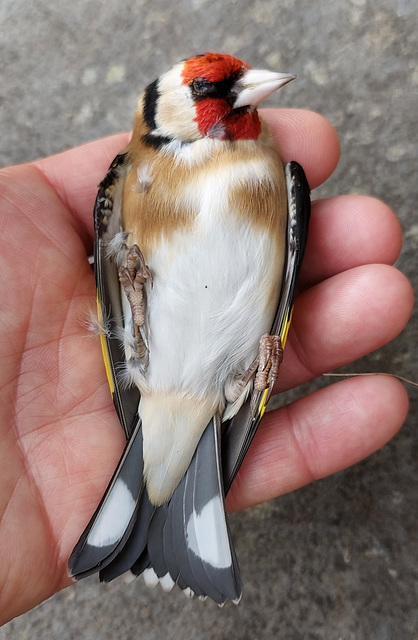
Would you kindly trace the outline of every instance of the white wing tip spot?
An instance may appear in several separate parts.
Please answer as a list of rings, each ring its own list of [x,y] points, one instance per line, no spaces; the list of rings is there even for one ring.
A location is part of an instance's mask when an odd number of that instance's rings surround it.
[[[230,567],[232,562],[229,539],[225,521],[225,516],[223,507],[220,496],[214,496],[203,508],[198,515],[194,510],[191,514],[187,526],[187,539],[188,545],[194,554],[215,568],[222,569]]]
[[[135,501],[128,487],[122,478],[118,478],[115,483],[104,504],[87,538],[87,544],[96,547],[104,547],[118,542],[126,530],[128,526],[135,509]]]
[[[144,581],[147,587],[152,588],[153,588],[158,584],[159,580],[159,579],[153,568],[148,568],[144,570],[143,575]]]
[[[164,576],[160,578],[160,582],[162,589],[166,592],[170,592],[173,588],[175,584],[175,583],[168,572],[164,575]]]

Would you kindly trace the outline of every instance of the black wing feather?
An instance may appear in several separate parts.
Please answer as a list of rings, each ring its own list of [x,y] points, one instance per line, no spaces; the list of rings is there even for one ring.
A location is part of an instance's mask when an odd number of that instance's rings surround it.
[[[107,256],[106,246],[109,239],[121,229],[120,211],[114,211],[114,193],[118,184],[122,184],[128,163],[127,153],[120,153],[113,161],[106,175],[99,186],[94,209],[95,242],[94,247],[94,268],[95,272],[99,321],[104,326],[104,331],[101,336],[103,355],[109,384],[113,400],[119,419],[127,437],[134,432],[138,418],[137,412],[140,396],[139,390],[133,386],[126,388],[121,384],[118,378],[119,370],[125,360],[124,350],[117,332],[123,327],[123,317],[118,268],[114,261]]]
[[[137,520],[138,509],[143,488],[142,472],[143,446],[142,434],[139,422],[135,431],[127,443],[124,452],[104,495],[98,507],[72,552],[68,563],[70,574],[78,579],[82,578],[103,569],[118,555],[125,545]],[[127,506],[124,510],[125,526],[123,530],[120,529],[120,523],[115,517],[111,522],[107,514],[117,511],[117,503],[121,501],[121,496]],[[111,542],[106,543],[103,539],[104,528]],[[103,516],[105,520],[106,527],[103,526]]]
[[[136,518],[134,525],[128,539],[123,547],[110,563],[100,571],[100,580],[104,582],[109,582],[131,569],[141,558],[141,566],[144,565],[140,573],[150,565],[147,549],[148,537],[150,523],[156,509],[149,501],[146,491],[143,491],[141,496]],[[136,472],[140,474],[140,464],[137,460],[137,467]]]

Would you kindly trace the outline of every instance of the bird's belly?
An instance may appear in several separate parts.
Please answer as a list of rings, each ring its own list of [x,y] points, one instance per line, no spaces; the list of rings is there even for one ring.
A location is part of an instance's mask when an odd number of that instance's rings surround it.
[[[255,230],[247,222],[218,218],[216,223],[177,233],[167,244],[163,241],[147,261],[153,275],[153,285],[147,297],[149,336],[149,364],[147,376],[149,388],[156,392],[182,392],[201,395],[210,389],[222,391],[227,377],[244,372],[257,354],[258,342],[262,334],[270,330],[279,295],[284,253],[277,240],[277,235],[261,229]]]

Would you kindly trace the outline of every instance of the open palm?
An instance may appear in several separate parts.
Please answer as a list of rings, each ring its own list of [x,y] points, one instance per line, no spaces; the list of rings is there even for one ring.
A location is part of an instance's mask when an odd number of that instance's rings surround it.
[[[124,440],[109,394],[98,339],[90,336],[84,324],[95,303],[94,279],[86,258],[92,250],[92,210],[96,187],[113,157],[129,140],[125,133],[32,164],[4,169],[0,174],[0,277],[1,281],[0,340],[0,624],[33,606],[69,583],[66,566],[68,556],[99,500],[121,452]],[[344,196],[314,203],[310,235],[293,324],[277,391],[289,388],[374,350],[397,335],[408,320],[412,304],[412,292],[406,278],[391,266],[400,251],[400,228],[392,212],[381,202],[358,196]],[[402,424],[407,410],[407,398],[402,386],[392,378],[370,377],[342,381],[266,416],[228,497],[228,508],[237,509],[268,499],[350,465],[384,444]],[[282,110],[263,112],[273,126],[285,160],[295,159],[303,165],[312,189],[330,176],[338,158],[338,142],[331,126],[319,116],[308,112]]]

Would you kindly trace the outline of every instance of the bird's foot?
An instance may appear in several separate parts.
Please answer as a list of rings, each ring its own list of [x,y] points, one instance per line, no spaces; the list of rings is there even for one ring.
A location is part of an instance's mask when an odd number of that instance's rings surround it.
[[[254,384],[254,390],[262,392],[269,388],[270,394],[278,377],[279,370],[283,357],[283,349],[280,337],[275,335],[265,334],[260,338],[258,355],[244,373],[230,381],[225,390],[225,395],[228,402],[233,403],[237,401],[240,396],[246,392],[247,385],[255,375]]]
[[[145,325],[145,305],[144,284],[148,279],[152,286],[152,274],[145,262],[144,256],[136,244],[129,249],[127,256],[127,265],[119,267],[119,279],[122,286],[123,287],[131,308],[134,327],[136,348],[138,357],[144,359],[148,357],[148,349],[145,343],[140,329]]]
[[[257,372],[255,377],[254,386],[255,390],[262,392],[268,387],[271,391],[278,377],[280,366],[283,359],[283,347],[280,337],[276,335],[264,334],[260,339],[259,347]]]

